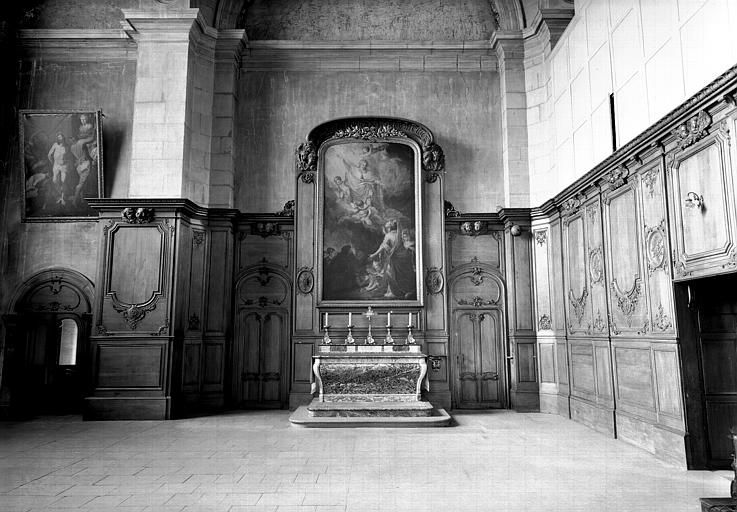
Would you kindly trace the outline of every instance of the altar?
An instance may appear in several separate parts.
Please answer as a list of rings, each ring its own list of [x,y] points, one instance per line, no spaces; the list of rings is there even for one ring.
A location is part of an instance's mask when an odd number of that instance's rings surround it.
[[[299,426],[318,427],[339,426],[343,427],[370,426],[396,427],[447,426],[452,418],[442,409],[437,409],[428,401],[422,399],[422,391],[429,391],[426,357],[414,340],[411,322],[407,327],[407,337],[397,341],[391,335],[391,325],[386,326],[386,334],[379,344],[372,335],[371,320],[374,314],[370,306],[364,315],[368,320],[367,336],[358,343],[353,336],[352,321],[347,326],[347,337],[339,343],[334,343],[329,334],[330,326],[326,325],[322,343],[313,357],[311,391],[314,397],[309,405],[300,407],[290,418],[291,423]]]

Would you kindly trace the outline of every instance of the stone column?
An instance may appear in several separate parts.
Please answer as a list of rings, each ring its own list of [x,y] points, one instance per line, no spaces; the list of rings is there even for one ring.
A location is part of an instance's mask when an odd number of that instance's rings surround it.
[[[498,30],[492,39],[492,46],[497,54],[499,66],[502,124],[502,153],[505,199],[505,206],[509,208],[530,207],[530,190],[528,156],[527,109],[525,84],[524,45],[521,32],[507,33]]]
[[[185,155],[185,133],[187,102],[192,63],[190,35],[197,19],[198,9],[180,8],[123,11],[130,26],[129,35],[137,42],[138,50],[136,86],[135,90],[129,196],[133,198],[183,198],[189,170],[189,162]]]

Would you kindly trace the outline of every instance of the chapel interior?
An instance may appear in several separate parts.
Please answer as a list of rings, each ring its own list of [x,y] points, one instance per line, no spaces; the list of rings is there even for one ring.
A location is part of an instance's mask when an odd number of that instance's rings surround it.
[[[408,394],[431,414],[468,419],[514,411],[511,423],[541,413],[641,452],[655,462],[688,471],[730,469],[737,425],[737,148],[737,3],[728,0],[104,0],[25,0],[0,8],[0,90],[0,418],[11,423],[72,415],[86,421],[175,420],[241,413],[276,414],[289,429],[289,414],[311,406],[353,384],[332,365],[357,357],[373,384],[394,379],[383,371],[414,366]],[[345,403],[323,414],[346,418]]]

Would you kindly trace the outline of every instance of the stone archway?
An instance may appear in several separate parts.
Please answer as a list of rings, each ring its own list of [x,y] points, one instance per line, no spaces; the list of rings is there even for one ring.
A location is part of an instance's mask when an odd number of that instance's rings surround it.
[[[0,409],[7,414],[14,415],[76,413],[81,411],[89,365],[89,339],[94,288],[90,280],[78,272],[63,268],[52,268],[38,273],[26,280],[16,291],[7,314],[3,318],[6,332],[0,398]]]

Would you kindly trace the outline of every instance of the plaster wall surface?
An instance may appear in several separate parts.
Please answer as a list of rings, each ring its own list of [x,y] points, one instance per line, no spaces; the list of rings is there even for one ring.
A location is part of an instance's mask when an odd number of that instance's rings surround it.
[[[576,15],[546,60],[542,77],[547,77],[543,93],[538,86],[528,86],[531,177],[531,204],[540,204],[584,174],[612,153],[611,119],[609,113],[609,94],[614,93],[617,147],[621,147],[731,66],[737,61],[737,2],[729,0],[584,0],[576,3]],[[539,76],[527,77],[528,82],[535,82]]]
[[[294,198],[296,182],[294,151],[313,127],[332,118],[355,116],[392,116],[410,119],[426,125],[434,134],[446,157],[445,195],[459,210],[476,212],[493,211],[504,202],[503,176],[501,166],[501,128],[499,78],[496,72],[463,73],[451,72],[286,72],[244,72],[239,83],[239,101],[234,130],[236,189],[235,207],[246,212],[278,211],[284,202]]]

